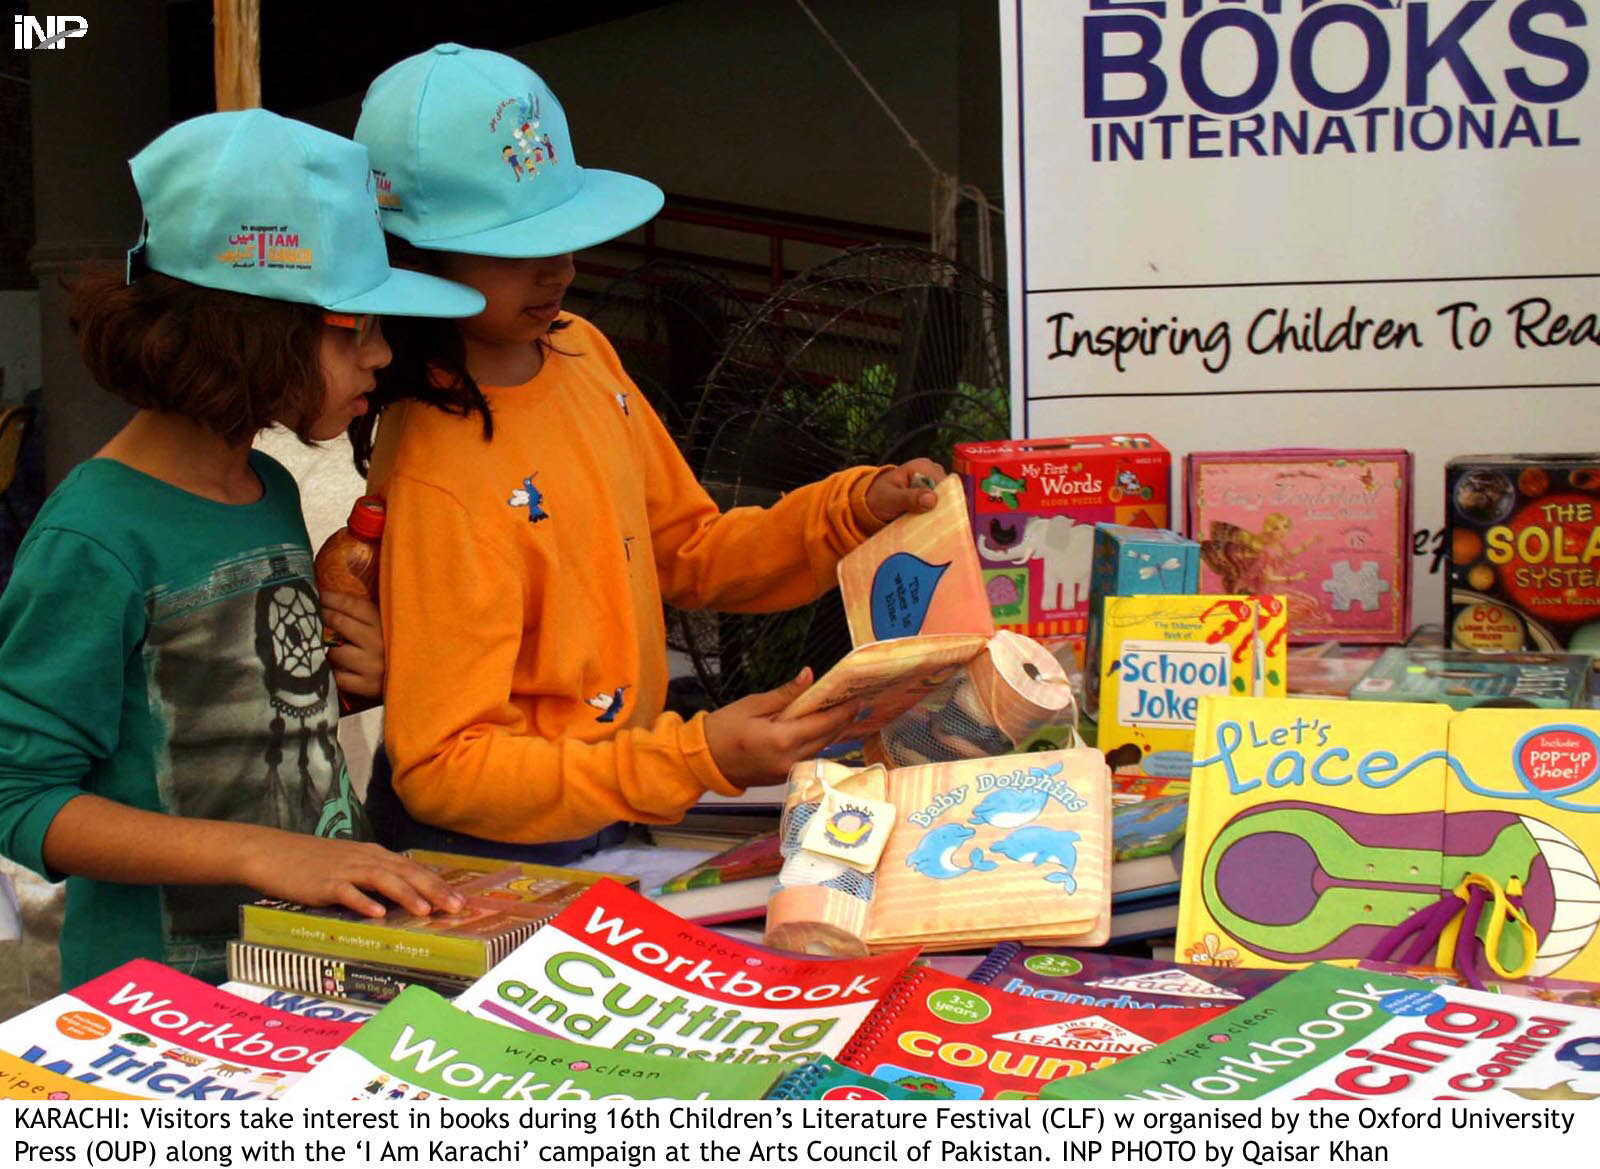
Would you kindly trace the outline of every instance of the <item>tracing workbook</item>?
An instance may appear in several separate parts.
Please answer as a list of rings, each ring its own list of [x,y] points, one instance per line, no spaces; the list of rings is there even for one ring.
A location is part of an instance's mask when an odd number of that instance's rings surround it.
[[[1380,1108],[1396,1098],[1476,1101],[1503,1110],[1517,1102],[1591,1100],[1600,1097],[1600,1010],[1427,983],[1389,974],[1317,965],[1295,973],[1203,1027],[1102,1070],[1048,1084],[1039,1095],[1052,1100],[1235,1101],[1268,1098],[1356,1101]]]
[[[1483,937],[1468,965],[1483,978],[1506,973],[1600,979],[1600,887],[1594,868],[1600,841],[1600,712],[1482,709],[1454,712],[1442,705],[1218,698],[1203,701],[1198,719],[1177,952],[1188,963],[1287,967],[1320,960],[1376,958],[1397,927],[1417,925],[1408,947],[1425,941],[1429,914],[1448,922],[1458,908],[1481,916],[1471,934]],[[1439,936],[1445,964],[1459,966],[1460,922]]]

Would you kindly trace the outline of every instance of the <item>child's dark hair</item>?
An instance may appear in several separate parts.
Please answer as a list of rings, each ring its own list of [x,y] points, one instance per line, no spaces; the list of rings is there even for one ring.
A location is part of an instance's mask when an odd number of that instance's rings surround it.
[[[369,395],[370,411],[353,419],[348,428],[355,466],[360,475],[368,474],[377,424],[386,405],[411,399],[461,417],[479,416],[485,442],[493,439],[493,417],[488,400],[467,369],[465,347],[457,321],[422,317],[385,317],[384,333],[393,353],[391,364],[376,373],[376,390]],[[436,256],[390,233],[387,238],[391,266],[438,274]],[[557,320],[537,343],[548,351],[556,350],[549,337],[567,326],[567,321]]]
[[[90,373],[101,386],[138,408],[180,415],[204,426],[231,444],[248,443],[259,431],[281,421],[306,442],[327,393],[319,361],[322,312],[314,306],[201,287],[160,273],[145,272],[130,286],[120,266],[89,268],[65,282],[71,296],[69,320]]]

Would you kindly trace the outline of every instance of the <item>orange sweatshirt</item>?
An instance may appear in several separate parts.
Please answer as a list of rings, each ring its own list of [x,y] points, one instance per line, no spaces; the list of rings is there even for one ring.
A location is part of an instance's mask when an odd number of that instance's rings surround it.
[[[707,790],[735,793],[709,756],[702,715],[685,722],[663,711],[667,674],[662,598],[681,608],[757,612],[795,608],[834,586],[837,561],[880,526],[864,502],[877,468],[854,468],[792,492],[768,509],[737,508],[722,515],[695,479],[660,420],[625,374],[609,342],[587,322],[571,317],[538,376],[522,386],[484,389],[493,411],[494,438],[485,443],[479,417],[458,417],[413,401],[388,408],[381,425],[368,488],[388,498],[379,598],[387,649],[386,738],[397,793],[412,815],[428,824],[502,841],[530,843],[578,838],[614,821],[673,822]]]

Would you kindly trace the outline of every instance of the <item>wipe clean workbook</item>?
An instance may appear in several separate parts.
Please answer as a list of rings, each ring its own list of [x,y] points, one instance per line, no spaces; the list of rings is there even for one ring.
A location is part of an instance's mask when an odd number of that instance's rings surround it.
[[[1047,1085],[1039,1095],[1056,1100],[1237,1101],[1274,1098],[1346,1101],[1380,1107],[1396,1099],[1472,1100],[1484,1104],[1600,1098],[1600,1010],[1423,982],[1398,976],[1321,964],[1296,972],[1203,1027],[1100,1071]]]
[[[458,998],[454,1005],[478,1017],[528,1031],[629,1053],[731,1064],[801,1064],[818,1055],[836,1055],[916,953],[908,951],[851,962],[834,962],[762,950],[689,923],[614,883],[602,882],[556,917]]]
[[[358,1024],[341,1020],[307,1018],[262,1006],[143,958],[130,962],[0,1023],[0,1051],[53,1075],[124,1097],[186,1101],[274,1100],[356,1031]],[[16,1063],[0,1060],[0,1067],[17,1075]]]
[[[600,1056],[593,1047],[467,1017],[435,993],[413,986],[400,994],[287,1093],[285,1098],[304,1102],[342,1100],[377,1102],[440,1100],[548,1101],[761,1099],[783,1071],[775,1064],[696,1062],[691,1066],[664,1057],[615,1052]]]

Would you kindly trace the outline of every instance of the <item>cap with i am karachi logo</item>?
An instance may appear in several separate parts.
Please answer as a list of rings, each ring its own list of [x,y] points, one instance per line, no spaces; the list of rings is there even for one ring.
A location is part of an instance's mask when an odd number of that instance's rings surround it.
[[[421,273],[390,267],[378,209],[376,185],[365,148],[350,140],[263,109],[211,113],[179,123],[156,138],[129,162],[145,218],[141,238],[128,254],[128,280],[149,269],[203,287],[313,305],[338,312],[462,318],[483,311],[483,295],[463,285]]]

